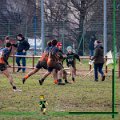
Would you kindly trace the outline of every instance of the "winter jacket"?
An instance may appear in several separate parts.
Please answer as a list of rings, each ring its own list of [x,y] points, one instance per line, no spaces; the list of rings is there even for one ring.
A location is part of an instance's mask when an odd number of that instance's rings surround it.
[[[27,51],[30,47],[30,44],[24,39],[17,41],[17,44],[12,45],[15,47],[17,47],[17,52],[23,52],[23,50]]]
[[[96,46],[95,50],[95,54],[93,58],[91,59],[94,60],[94,64],[104,63],[104,59],[103,50],[103,46],[100,44]]]

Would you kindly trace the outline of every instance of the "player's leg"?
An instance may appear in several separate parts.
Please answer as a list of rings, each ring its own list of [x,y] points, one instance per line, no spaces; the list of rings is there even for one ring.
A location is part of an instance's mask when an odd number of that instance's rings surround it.
[[[55,68],[52,73],[53,74],[54,82],[56,85],[58,82],[58,78],[57,74],[58,72]]]
[[[98,81],[98,64],[94,64],[94,77],[95,81]]]
[[[43,108],[43,114],[47,113],[46,112],[46,108]]]
[[[76,70],[76,68],[72,66],[71,68],[72,74],[71,72],[72,76],[72,81],[75,82]]]
[[[26,75],[24,77],[22,80],[23,84],[25,83],[26,79],[27,79],[34,74],[40,70],[43,66],[42,62],[40,61],[39,60],[36,66],[36,68],[35,68]]]
[[[18,68],[17,72],[19,72],[21,70],[21,66],[20,63],[21,57],[17,56],[19,57],[16,57],[16,62],[18,66]],[[21,55],[19,51],[16,55]]]
[[[69,83],[67,79],[67,73],[63,68],[63,72],[62,76],[65,81],[65,83]]]
[[[26,75],[25,74],[24,78],[22,79],[23,85],[27,79],[34,74],[40,70],[37,68],[35,68]]]
[[[26,69],[25,66],[26,68],[26,58],[24,57],[20,58],[22,59],[22,67],[23,65],[22,72],[24,73]],[[22,55],[26,55],[26,53],[22,53]]]
[[[65,85],[65,83],[62,83],[62,77],[63,71],[63,67],[61,63],[56,63],[54,67],[57,71],[58,69],[58,85]]]
[[[51,71],[47,71],[39,81],[39,84],[42,85],[44,81],[51,73]]]
[[[99,64],[99,68],[98,68],[100,75],[101,73],[102,81],[106,80],[105,79],[105,76],[103,70],[102,71],[103,67],[103,64]]]
[[[1,72],[8,78],[9,82],[14,90],[16,90],[16,86],[15,85],[12,77],[8,71],[6,68],[5,70]]]

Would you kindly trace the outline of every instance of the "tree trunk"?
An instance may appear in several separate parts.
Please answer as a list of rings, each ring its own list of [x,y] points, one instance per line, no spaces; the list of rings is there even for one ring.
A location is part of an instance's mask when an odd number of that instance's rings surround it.
[[[79,27],[79,31],[80,29],[77,41],[79,45],[80,44],[79,48],[78,49],[78,50],[81,55],[85,54],[83,52],[83,32],[84,26],[83,28],[84,24],[85,16],[86,12],[85,5],[85,1],[83,0],[81,0],[81,9],[80,14]]]

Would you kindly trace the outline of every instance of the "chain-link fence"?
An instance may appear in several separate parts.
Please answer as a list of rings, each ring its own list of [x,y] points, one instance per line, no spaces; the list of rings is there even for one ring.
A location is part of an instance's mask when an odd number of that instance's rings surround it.
[[[99,39],[103,41],[105,36],[104,31],[104,11],[104,1],[102,0],[57,0],[59,1],[44,0],[44,24],[45,30],[44,28],[45,43],[49,40],[56,38],[57,39],[63,43],[63,48],[65,52],[67,46],[69,45],[73,46],[80,55],[89,55],[89,42],[91,38],[91,36],[95,36],[95,39]],[[41,39],[41,5],[40,0],[20,0],[22,1],[15,0],[17,1],[11,0],[12,1],[6,0],[1,0],[0,3],[0,39],[3,40],[6,35],[10,35],[11,39],[15,39],[15,38],[18,33],[22,33],[25,37],[29,39],[29,38],[33,40],[33,44],[37,38]],[[107,28],[107,51],[111,50],[112,48],[112,15],[113,17],[112,10],[112,0],[107,0],[106,12],[107,12],[106,16],[107,22],[106,20]],[[119,49],[120,43],[119,45],[120,31],[120,17],[119,12],[120,14],[119,0],[117,0],[117,6],[116,10],[117,14],[117,21],[116,19],[117,27],[117,49]]]

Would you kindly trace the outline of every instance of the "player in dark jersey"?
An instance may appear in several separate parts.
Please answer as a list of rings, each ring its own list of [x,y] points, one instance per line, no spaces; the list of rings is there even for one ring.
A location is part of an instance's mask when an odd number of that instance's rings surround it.
[[[64,85],[64,83],[62,83],[62,79],[61,76],[62,78],[62,73],[63,67],[59,62],[59,58],[58,54],[59,50],[56,46],[57,44],[57,40],[52,40],[51,43],[52,45],[49,51],[49,54],[47,62],[48,71],[44,74],[43,78],[39,80],[40,85],[42,85],[46,77],[51,74],[52,71],[53,73],[53,70],[57,70],[58,72],[58,83],[56,84],[60,85]]]
[[[50,40],[47,44],[47,46],[42,54],[42,56],[39,60],[35,68],[26,75],[25,75],[23,79],[22,77],[22,79],[23,85],[27,79],[34,74],[39,71],[39,70],[43,68],[47,70],[47,65],[48,55],[49,49],[51,46],[51,42]]]
[[[71,46],[68,46],[67,49],[67,53],[68,51],[67,55],[66,60],[67,65],[70,69],[72,77],[72,81],[75,82],[76,70],[76,59],[80,61],[80,59],[78,55],[74,53],[73,54],[73,50]]]
[[[66,56],[63,52],[62,49],[62,43],[60,42],[57,43],[57,48],[59,49],[58,53],[59,59],[59,63],[63,66],[63,63],[64,60]],[[65,83],[69,83],[67,80],[67,73],[64,69],[64,67],[63,67],[62,76],[63,80],[64,78]],[[54,78],[54,83],[57,84],[58,83],[57,76],[57,70],[54,70],[54,75],[56,78],[55,80]]]
[[[1,49],[0,52],[0,70],[8,79],[14,91],[22,91],[18,89],[17,89],[14,83],[13,78],[10,74],[7,68],[7,67],[11,67],[10,66],[8,62],[8,59],[10,55],[12,47],[11,43],[7,42],[9,43],[6,43],[5,48]]]

